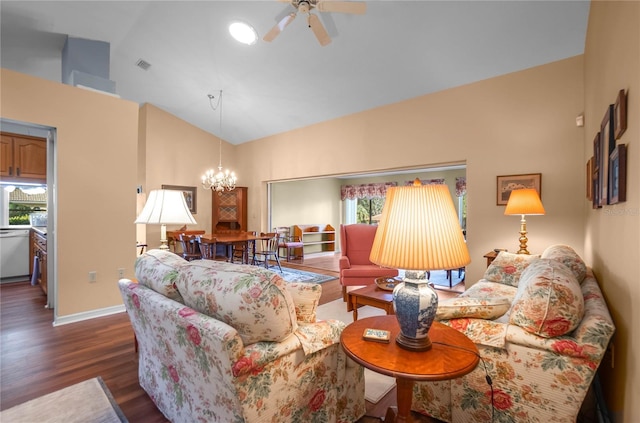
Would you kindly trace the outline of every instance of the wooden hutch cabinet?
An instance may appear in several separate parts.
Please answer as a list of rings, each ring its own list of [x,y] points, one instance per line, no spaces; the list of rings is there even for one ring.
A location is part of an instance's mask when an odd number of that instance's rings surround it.
[[[233,191],[212,192],[212,232],[218,232],[241,231],[247,231],[247,187],[236,187]]]
[[[46,139],[7,133],[2,133],[0,145],[0,178],[4,181],[42,183],[46,183]]]

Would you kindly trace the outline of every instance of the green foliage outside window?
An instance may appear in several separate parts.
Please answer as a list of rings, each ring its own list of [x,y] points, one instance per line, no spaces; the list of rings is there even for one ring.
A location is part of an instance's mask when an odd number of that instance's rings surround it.
[[[372,219],[375,216],[381,214],[384,206],[385,198],[376,197],[376,198],[367,199],[367,198],[357,200],[356,219],[356,223],[363,223],[370,224],[374,222]]]
[[[13,203],[9,203],[9,225],[30,225],[29,214],[33,212],[34,208],[30,206],[22,205]]]

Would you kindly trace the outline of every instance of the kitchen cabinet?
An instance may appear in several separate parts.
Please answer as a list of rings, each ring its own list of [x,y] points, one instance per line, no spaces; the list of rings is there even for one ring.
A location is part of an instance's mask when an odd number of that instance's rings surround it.
[[[236,187],[233,191],[212,192],[212,232],[247,231],[247,187]]]
[[[47,141],[43,138],[39,138],[23,135],[13,134],[1,132],[0,151],[0,180],[8,182],[17,182],[46,183],[47,170],[46,167],[47,158],[46,149]]]
[[[30,255],[29,259],[30,265],[30,274],[37,272],[35,277],[37,282],[44,292],[47,295],[47,240],[46,233],[35,229],[31,229],[30,236]],[[38,257],[38,269],[34,269],[34,257]]]

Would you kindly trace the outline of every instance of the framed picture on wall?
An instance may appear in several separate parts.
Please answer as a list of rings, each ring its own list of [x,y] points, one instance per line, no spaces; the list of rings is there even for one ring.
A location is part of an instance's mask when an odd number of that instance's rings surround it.
[[[609,182],[610,204],[615,204],[626,201],[626,144],[619,144],[610,156],[609,171],[610,169]]]
[[[592,179],[592,202],[593,208],[601,208],[600,199],[601,194],[600,185],[600,176],[601,156],[601,152],[600,133],[598,132],[595,137],[593,141],[593,161],[592,172],[593,170]]]
[[[174,190],[181,191],[183,194],[190,211],[192,214],[196,214],[197,206],[197,187],[182,186],[166,185],[161,185],[162,189],[170,190]]]
[[[497,176],[497,205],[506,205],[510,196],[512,190],[518,189],[529,188],[537,189],[536,190],[541,198],[541,173],[536,173],[532,174],[527,174],[511,175]]]
[[[601,153],[599,174],[600,176],[600,188],[599,205],[602,206],[609,204],[608,182],[609,170],[609,157],[615,147],[615,140],[613,130],[613,121],[614,105],[610,104],[602,120],[600,135],[600,153]]]
[[[627,112],[626,108],[627,104],[627,100],[624,88],[623,90],[620,90],[614,106],[614,132],[616,140],[620,138],[625,131],[627,127]]]
[[[586,197],[587,199],[593,201],[593,169],[594,157],[592,156],[586,163],[586,182],[585,180]]]

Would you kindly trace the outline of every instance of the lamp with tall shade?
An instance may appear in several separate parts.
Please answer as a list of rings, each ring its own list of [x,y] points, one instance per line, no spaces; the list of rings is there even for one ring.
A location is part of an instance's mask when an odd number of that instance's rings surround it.
[[[530,254],[527,248],[527,243],[528,239],[526,236],[527,232],[525,215],[544,215],[545,211],[540,198],[536,189],[531,189],[528,188],[524,189],[512,190],[504,212],[505,215],[521,215],[520,238],[519,237],[520,248],[516,254]]]
[[[395,287],[392,295],[394,308],[401,332],[395,340],[399,346],[408,350],[423,351],[432,348],[428,333],[436,314],[439,298],[427,279],[427,271],[460,268],[470,263],[470,258],[464,237],[448,187],[441,184],[422,185],[417,178],[411,186],[393,187],[388,189],[380,223],[377,230],[369,260],[379,265],[405,270],[405,276],[402,282]]]
[[[167,240],[166,227],[167,224],[197,224],[190,211],[182,192],[177,190],[152,190],[149,194],[148,198],[142,211],[134,223],[139,224],[161,224],[161,244],[159,248],[165,250],[169,249]]]

